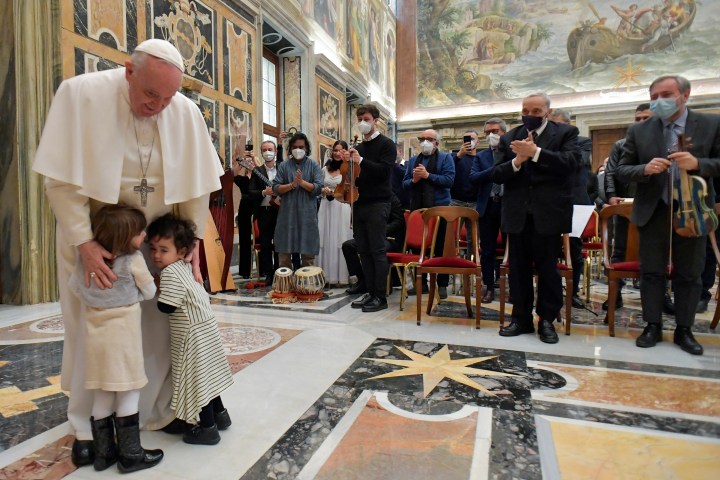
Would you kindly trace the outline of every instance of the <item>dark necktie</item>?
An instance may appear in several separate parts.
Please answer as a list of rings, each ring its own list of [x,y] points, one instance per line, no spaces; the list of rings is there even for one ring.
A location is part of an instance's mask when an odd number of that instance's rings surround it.
[[[678,151],[678,136],[680,127],[674,123],[670,123],[664,127],[664,139],[668,154],[670,154]],[[670,178],[672,179],[674,184],[679,184],[679,170],[676,163],[674,161],[668,170],[668,186],[663,191],[662,200],[668,205],[671,203],[672,195],[669,185]]]

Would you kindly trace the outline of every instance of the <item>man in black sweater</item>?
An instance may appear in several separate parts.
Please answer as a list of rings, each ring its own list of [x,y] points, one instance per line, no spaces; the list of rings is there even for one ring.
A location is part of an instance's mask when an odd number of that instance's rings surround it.
[[[386,227],[386,250],[390,252],[400,252],[404,243],[406,228],[406,224],[404,212],[402,204],[398,197],[393,193],[391,199],[391,206],[389,218]],[[345,291],[349,294],[367,293],[367,289],[362,268],[358,254],[357,241],[353,238],[342,243],[342,251],[348,268],[348,272],[351,277],[355,276],[358,280]]]
[[[367,293],[352,303],[352,308],[361,308],[363,312],[374,312],[388,308],[385,293],[385,288],[388,265],[386,254],[386,226],[388,222],[390,211],[392,169],[397,155],[395,143],[375,129],[380,112],[374,104],[361,105],[357,110],[358,129],[363,136],[363,142],[348,151],[348,161],[353,161],[361,168],[357,179],[358,197],[353,206],[353,231],[361,261]]]

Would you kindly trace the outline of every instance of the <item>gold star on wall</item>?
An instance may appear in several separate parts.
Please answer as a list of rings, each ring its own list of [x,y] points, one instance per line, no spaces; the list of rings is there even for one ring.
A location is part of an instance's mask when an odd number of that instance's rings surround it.
[[[211,110],[206,106],[203,110],[203,116],[205,120],[209,120],[211,117]]]
[[[496,356],[481,357],[450,360],[448,345],[446,345],[430,358],[398,346],[394,346],[413,360],[385,360],[373,358],[364,358],[368,360],[406,367],[405,369],[395,371],[373,377],[368,380],[423,374],[424,398],[446,377],[485,393],[494,397],[494,394],[481,385],[468,378],[467,375],[480,376],[503,376],[514,377],[519,375],[471,368],[466,365],[484,362],[498,357]]]
[[[640,64],[633,66],[630,57],[627,60],[627,65],[625,69],[617,66],[614,67],[618,73],[619,80],[612,86],[616,88],[625,84],[629,93],[632,82],[638,85],[642,85],[640,81],[638,81],[637,76],[643,74],[643,68],[644,64]]]

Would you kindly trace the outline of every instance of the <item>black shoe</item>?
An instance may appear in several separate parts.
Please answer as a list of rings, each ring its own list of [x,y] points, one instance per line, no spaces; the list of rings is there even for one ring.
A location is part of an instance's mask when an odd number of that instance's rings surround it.
[[[658,324],[652,323],[647,325],[644,329],[642,333],[636,340],[636,346],[643,348],[647,348],[654,347],[658,343],[662,341],[662,327]]]
[[[416,290],[414,287],[409,289],[406,292],[408,296],[412,296],[416,295]],[[429,289],[428,285],[423,285],[422,288],[422,293],[425,294],[429,293]]]
[[[665,294],[663,302],[663,312],[669,315],[675,315],[675,309],[673,301],[670,295],[671,294]]]
[[[439,298],[442,299],[447,299],[448,297],[447,287],[443,286],[440,286],[438,287],[439,291]]]
[[[622,308],[624,307],[623,301],[622,294],[618,292],[617,300],[616,298],[615,310]],[[606,298],[606,300],[602,305],[602,309],[605,311],[609,310],[608,309],[608,301]]]
[[[71,457],[72,462],[76,467],[80,468],[80,467],[93,464],[95,457],[93,444],[93,440],[81,440],[75,439],[72,446]]]
[[[174,420],[160,430],[166,433],[175,435],[178,434],[183,434],[191,425],[181,419],[175,418]]]
[[[96,420],[92,416],[90,419],[95,457],[93,465],[96,471],[103,471],[115,464],[118,460],[118,447],[116,441],[114,428],[113,415]]]
[[[368,313],[369,312],[375,312],[389,308],[388,307],[387,300],[384,298],[374,297],[362,307],[362,312]]]
[[[183,440],[185,443],[199,445],[215,445],[219,442],[221,438],[219,434],[217,425],[213,425],[210,427],[202,427],[198,425],[195,425],[183,435]]]
[[[501,328],[498,335],[505,337],[512,337],[527,333],[534,333],[534,328],[532,324],[528,325],[522,325],[518,322],[512,321],[509,325]]]
[[[374,297],[371,293],[366,293],[358,299],[352,302],[351,305],[352,308],[363,308],[363,306],[370,302]]]
[[[119,454],[117,465],[120,473],[129,473],[153,467],[161,461],[164,455],[163,451],[159,449],[147,450],[142,447],[140,442],[139,425],[139,416],[137,413],[126,417],[115,417],[115,424],[117,435],[117,439]]]
[[[572,298],[572,306],[575,308],[585,308],[584,302],[580,299],[578,295],[573,295]]]
[[[696,308],[696,313],[703,313],[707,311],[709,302],[709,299],[700,299]]]
[[[689,327],[677,327],[675,330],[673,339],[674,343],[680,346],[682,350],[694,355],[703,355],[703,348],[694,337]]]
[[[545,343],[552,344],[558,343],[559,339],[554,327],[550,321],[545,320],[541,319],[538,324],[538,334],[541,341]]]
[[[221,411],[214,414],[214,418],[217,428],[222,431],[227,430],[232,423],[228,412],[226,408]]]
[[[364,282],[358,282],[356,283],[351,285],[346,289],[346,293],[350,295],[365,293],[367,293],[367,289],[366,288]]]

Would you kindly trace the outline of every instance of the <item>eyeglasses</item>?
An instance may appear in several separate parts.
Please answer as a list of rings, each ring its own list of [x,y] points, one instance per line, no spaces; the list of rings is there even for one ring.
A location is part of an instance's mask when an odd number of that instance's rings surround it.
[[[421,142],[426,140],[432,143],[438,141],[434,138],[426,137],[418,137],[418,141],[420,141]]]
[[[496,128],[495,129],[487,130],[484,131],[485,135],[494,134],[500,134],[501,130],[502,129]]]

